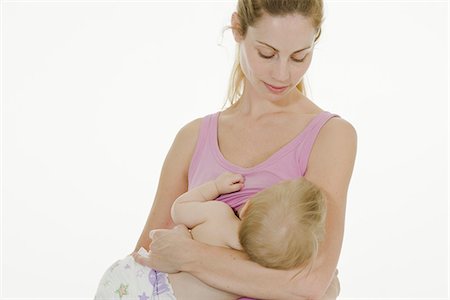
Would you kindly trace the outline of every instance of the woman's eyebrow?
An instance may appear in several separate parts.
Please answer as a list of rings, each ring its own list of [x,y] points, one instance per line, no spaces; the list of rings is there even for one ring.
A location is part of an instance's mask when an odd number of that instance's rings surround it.
[[[257,42],[265,45],[269,47],[278,52],[279,52],[279,50],[268,44],[260,41],[256,40]],[[308,49],[312,47],[310,46],[305,48],[292,52],[294,53],[297,53]]]

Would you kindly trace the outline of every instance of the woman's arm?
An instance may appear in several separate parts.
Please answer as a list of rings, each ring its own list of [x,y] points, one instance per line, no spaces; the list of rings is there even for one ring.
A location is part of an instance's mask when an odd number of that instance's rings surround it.
[[[294,270],[284,271],[268,269],[248,260],[245,255],[237,251],[218,247],[208,246],[195,241],[186,236],[181,239],[170,232],[156,232],[154,236],[155,240],[150,258],[141,262],[161,271],[168,269],[189,272],[204,282],[216,288],[238,294],[261,299],[320,299],[325,293],[331,281],[337,265],[342,243],[344,228],[347,190],[353,169],[356,153],[356,133],[353,127],[345,120],[333,118],[322,128],[313,148],[305,177],[322,188],[326,195],[328,208],[327,212],[326,237],[320,247],[318,257],[314,263],[310,273]]]
[[[339,258],[342,245],[344,231],[347,194],[350,181],[353,171],[356,156],[357,144],[357,137],[356,132],[352,125],[343,119],[339,118],[332,118],[325,124],[317,138],[312,150],[305,177],[320,187],[324,192],[327,199],[327,209],[326,232],[325,239],[320,248],[316,263],[314,265],[313,273],[317,278],[313,279],[315,295],[319,300],[326,292],[328,287],[333,279]]]
[[[161,172],[158,186],[151,210],[147,219],[146,223],[135,248],[135,253],[141,246],[148,250],[151,240],[148,233],[153,229],[160,228],[172,228],[174,224],[170,214],[171,207],[176,198],[188,190],[188,174],[189,164],[195,149],[201,122],[201,119],[196,119],[185,126],[179,131],[165,159]]]

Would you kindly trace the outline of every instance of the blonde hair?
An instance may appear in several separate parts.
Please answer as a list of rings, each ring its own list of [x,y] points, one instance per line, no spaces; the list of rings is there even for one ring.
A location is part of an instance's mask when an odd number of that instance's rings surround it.
[[[321,28],[323,21],[323,0],[239,0],[236,9],[240,25],[237,29],[227,25],[224,30],[231,28],[237,30],[244,39],[249,26],[254,26],[262,16],[264,12],[272,16],[285,16],[289,14],[299,14],[311,20],[313,26],[316,30],[316,36],[314,42],[318,40],[321,34]],[[230,105],[235,104],[241,96],[244,86],[244,75],[241,68],[239,58],[240,44],[236,44],[235,59],[229,79],[229,83],[225,106],[228,101]],[[303,78],[296,86],[299,91],[306,96],[306,92]]]
[[[320,189],[304,178],[294,180],[284,181],[260,192],[249,199],[248,205],[243,213],[239,233],[239,241],[251,260],[265,267],[277,269],[289,269],[307,265],[315,259],[320,241],[324,238],[325,230],[326,207],[325,198]]]

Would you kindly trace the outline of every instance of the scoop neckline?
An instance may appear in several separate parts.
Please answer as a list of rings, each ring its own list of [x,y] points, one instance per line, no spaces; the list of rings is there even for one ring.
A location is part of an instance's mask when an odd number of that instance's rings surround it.
[[[326,111],[322,111],[316,114],[300,132],[290,141],[281,147],[266,159],[259,163],[253,166],[249,167],[243,167],[235,164],[226,159],[222,153],[219,147],[218,134],[218,126],[219,116],[221,112],[220,111],[212,115],[212,133],[210,141],[212,144],[212,148],[215,155],[221,165],[234,172],[247,173],[261,168],[271,164],[275,162],[280,158],[287,154],[291,151],[295,149],[298,144],[302,141],[304,137],[316,123],[316,120],[321,116],[330,113]]]

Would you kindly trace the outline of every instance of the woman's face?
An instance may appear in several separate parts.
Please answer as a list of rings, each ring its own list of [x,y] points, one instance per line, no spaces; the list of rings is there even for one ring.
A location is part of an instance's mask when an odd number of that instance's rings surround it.
[[[265,13],[254,27],[249,27],[245,39],[237,38],[237,42],[240,42],[240,62],[242,70],[246,78],[246,88],[250,86],[260,96],[279,98],[293,90],[303,77],[311,63],[316,32],[309,20],[299,14],[285,16],[283,17],[273,17]],[[281,87],[281,89],[276,89],[276,87]]]

